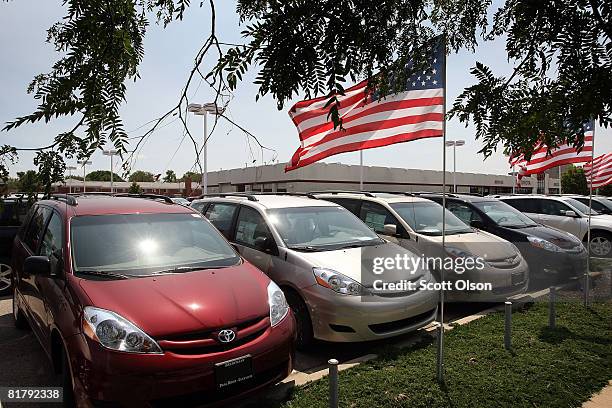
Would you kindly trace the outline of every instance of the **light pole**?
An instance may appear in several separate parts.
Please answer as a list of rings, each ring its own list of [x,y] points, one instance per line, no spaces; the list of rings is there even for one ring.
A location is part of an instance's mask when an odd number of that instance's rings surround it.
[[[120,153],[116,150],[105,150],[104,149],[103,154],[107,156],[110,156],[110,192],[112,195],[114,191],[113,186],[113,156],[118,155]]]
[[[72,170],[76,170],[78,168],[74,166],[67,166],[66,168],[68,171],[68,179],[70,183],[72,172],[71,174]],[[69,193],[72,193],[71,184],[69,184]]]
[[[465,144],[465,140],[450,140],[445,142],[445,146],[449,147],[452,146],[453,148],[453,192],[455,193],[457,192],[456,177],[456,147],[458,146],[462,146]]]
[[[208,185],[207,180],[207,136],[208,138],[207,129],[207,114],[209,113],[213,115],[222,115],[225,109],[216,105],[215,103],[207,103],[203,104],[188,104],[188,111],[197,115],[203,116],[203,121],[204,139],[202,151],[203,160],[201,160],[202,166],[201,184],[202,194],[207,194],[207,189]]]
[[[78,164],[82,165],[83,169],[83,193],[87,192],[86,191],[86,179],[85,181],[86,175],[86,171],[85,169],[86,165],[91,165],[92,163],[91,161],[85,160],[80,160],[82,161],[77,161]]]

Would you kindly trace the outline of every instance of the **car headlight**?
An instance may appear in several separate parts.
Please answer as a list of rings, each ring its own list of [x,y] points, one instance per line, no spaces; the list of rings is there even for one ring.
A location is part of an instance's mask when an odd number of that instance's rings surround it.
[[[536,237],[530,236],[527,237],[527,238],[529,242],[532,246],[537,248],[542,249],[553,252],[561,252],[561,249],[556,245],[547,240]]]
[[[106,348],[113,350],[131,353],[154,353],[158,354],[162,353],[160,346],[149,336],[131,322],[114,312],[96,307],[88,306],[84,308],[83,325],[83,329],[85,334],[91,339],[97,342]]]
[[[287,315],[289,310],[289,307],[283,292],[278,285],[271,281],[267,288],[269,308],[270,308],[270,321],[272,326],[274,326],[281,322]]]
[[[313,272],[317,283],[338,293],[342,294],[359,296],[368,294],[367,290],[358,282],[334,270],[325,268],[313,268]]]

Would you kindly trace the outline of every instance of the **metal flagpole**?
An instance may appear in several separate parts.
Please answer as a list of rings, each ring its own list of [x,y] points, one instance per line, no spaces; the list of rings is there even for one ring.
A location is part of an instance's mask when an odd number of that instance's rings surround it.
[[[593,185],[592,187],[593,175],[593,166],[595,142],[595,123],[593,119],[592,123],[593,127],[592,129],[593,137],[592,141],[591,164],[591,176],[589,179],[589,209],[588,220],[587,243],[587,264],[586,271],[584,279],[584,305],[588,306],[589,287],[590,269],[591,245],[591,223],[592,201]]]
[[[445,221],[446,215],[446,133],[446,53],[446,33],[443,38],[443,54],[444,60],[442,73],[444,82],[443,91],[443,120],[442,127],[443,139],[442,143],[443,153],[442,185],[443,189],[442,212],[442,253],[445,254],[445,239],[446,225]],[[437,379],[440,384],[444,382],[444,322],[444,266],[440,270],[440,278],[442,285],[440,292],[440,328],[438,332],[437,357]]]
[[[560,165],[558,169],[559,171],[559,193],[562,194],[562,186],[561,182],[562,174],[561,167]]]
[[[359,187],[360,191],[363,191],[363,181],[364,177],[363,160],[363,150],[361,150],[359,151],[360,155],[360,178]]]

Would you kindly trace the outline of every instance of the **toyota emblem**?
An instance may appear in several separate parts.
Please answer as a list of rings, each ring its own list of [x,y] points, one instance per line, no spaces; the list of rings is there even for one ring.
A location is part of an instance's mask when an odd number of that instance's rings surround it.
[[[223,343],[229,343],[233,341],[235,339],[236,335],[234,331],[230,329],[224,329],[219,332],[217,338],[218,336],[219,341]]]

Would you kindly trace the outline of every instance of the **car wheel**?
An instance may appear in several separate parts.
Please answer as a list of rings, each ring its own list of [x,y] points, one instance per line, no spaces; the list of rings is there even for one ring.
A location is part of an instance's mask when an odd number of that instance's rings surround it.
[[[12,302],[13,312],[14,324],[16,328],[21,329],[28,329],[28,323],[24,315],[19,306],[19,302],[17,300],[17,293],[15,289],[13,292],[13,297]]]
[[[0,264],[0,296],[4,295],[9,294],[11,289],[12,283],[11,281],[12,277],[12,269],[9,265],[5,264]]]
[[[591,255],[595,257],[606,258],[612,256],[612,238],[610,234],[603,232],[593,232],[591,236],[590,249]]]
[[[311,320],[307,306],[300,296],[296,293],[292,291],[286,291],[286,297],[287,301],[296,319],[296,329],[297,333],[296,342],[296,347],[301,350],[306,348],[313,343],[313,332]]]

